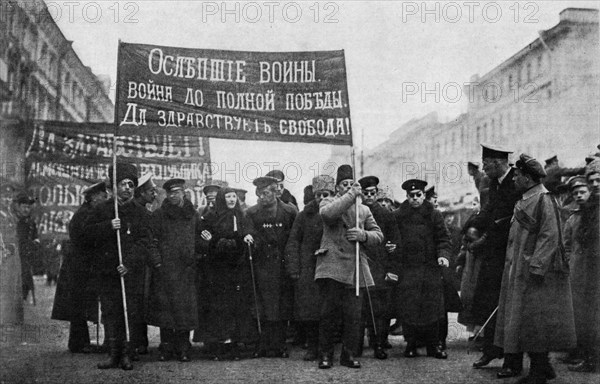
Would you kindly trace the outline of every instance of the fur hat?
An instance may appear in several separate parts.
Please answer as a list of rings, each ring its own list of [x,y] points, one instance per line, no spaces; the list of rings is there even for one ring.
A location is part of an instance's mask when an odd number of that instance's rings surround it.
[[[336,180],[335,184],[338,185],[341,181],[346,180],[354,180],[354,176],[352,167],[349,164],[345,164],[338,167]]]
[[[134,187],[138,187],[138,171],[136,166],[132,164],[128,163],[118,163],[116,168],[117,172],[116,184],[118,184],[125,179],[129,179],[133,181]],[[111,164],[109,168],[109,177],[111,185],[113,184],[113,165]]]
[[[327,175],[319,175],[321,176],[314,177],[312,181],[312,189],[313,193],[320,191],[325,190],[333,192],[335,191],[335,187],[334,180],[331,176]]]

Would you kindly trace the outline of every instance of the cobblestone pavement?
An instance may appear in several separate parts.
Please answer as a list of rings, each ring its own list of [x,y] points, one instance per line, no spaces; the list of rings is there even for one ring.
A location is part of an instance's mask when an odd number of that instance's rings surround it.
[[[476,383],[493,383],[500,384],[513,383],[515,379],[498,380],[494,377],[501,364],[501,360],[494,360],[489,368],[476,370],[470,366],[480,355],[477,351],[468,351],[467,334],[463,327],[456,323],[454,316],[450,321],[448,349],[449,359],[444,361],[425,357],[410,359],[403,358],[404,341],[401,336],[389,337],[394,348],[389,351],[390,357],[383,361],[374,359],[370,349],[365,349],[365,354],[361,360],[363,367],[358,371],[336,365],[331,370],[319,370],[314,362],[302,362],[303,349],[292,346],[289,359],[256,359],[246,358],[236,362],[228,361],[211,361],[201,352],[198,344],[194,344],[191,363],[182,363],[175,361],[157,362],[158,329],[150,326],[149,331],[151,353],[135,363],[133,371],[111,370],[99,370],[94,366],[106,356],[95,354],[71,354],[66,348],[68,331],[67,323],[49,320],[55,287],[47,287],[43,278],[36,278],[37,305],[25,303],[25,325],[0,325],[0,384],[35,383],[81,384],[96,383],[258,383]],[[558,377],[551,384],[579,383],[583,384],[600,383],[600,374],[577,374],[567,371],[566,367],[556,361],[557,355],[552,355]],[[95,341],[95,327],[90,324],[90,334]],[[251,355],[248,349],[244,354]]]

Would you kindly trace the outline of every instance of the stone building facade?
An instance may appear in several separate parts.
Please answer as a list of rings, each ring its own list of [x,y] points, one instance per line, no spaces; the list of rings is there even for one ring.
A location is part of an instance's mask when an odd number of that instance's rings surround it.
[[[421,177],[436,185],[441,200],[458,201],[470,193],[475,193],[474,186],[467,173],[467,161],[481,162],[480,142],[502,142],[515,150],[515,155],[524,152],[542,160],[557,154],[562,166],[580,166],[584,164],[584,157],[595,149],[600,140],[600,55],[598,10],[569,8],[560,12],[560,22],[549,30],[541,31],[538,37],[511,57],[483,76],[473,75],[462,94],[470,97],[466,113],[447,123],[439,123],[435,114],[410,121],[391,134],[387,141],[365,154],[363,174],[376,174],[403,199],[404,195],[400,187],[403,181],[415,177]],[[415,172],[413,165],[420,167]]]

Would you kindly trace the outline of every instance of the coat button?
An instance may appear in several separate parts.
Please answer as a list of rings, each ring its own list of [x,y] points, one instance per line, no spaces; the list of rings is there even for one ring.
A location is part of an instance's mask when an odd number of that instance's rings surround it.
[[[341,246],[339,249],[340,252],[344,252],[344,250]]]

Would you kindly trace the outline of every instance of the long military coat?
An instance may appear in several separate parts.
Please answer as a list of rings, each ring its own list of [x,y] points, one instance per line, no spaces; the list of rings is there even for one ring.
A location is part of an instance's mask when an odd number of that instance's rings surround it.
[[[97,290],[92,286],[93,275],[91,263],[94,257],[95,250],[93,242],[86,242],[84,236],[84,224],[93,208],[87,201],[77,211],[73,216],[69,224],[69,230],[70,246],[64,248],[64,255],[57,284],[51,318],[57,320],[75,321],[85,319],[95,320],[97,316],[96,311]]]
[[[582,209],[570,217],[566,224],[565,237],[565,247],[570,257],[572,296],[573,294],[573,305],[578,346],[588,353],[595,349],[600,349],[600,265],[599,226],[600,220],[598,214],[599,195],[592,195]]]
[[[250,231],[255,239],[255,246],[253,254],[253,258],[259,309],[262,321],[285,321],[291,319],[293,307],[293,286],[285,271],[285,261],[284,252],[297,212],[294,207],[277,199],[275,216],[270,215],[269,211],[259,205],[252,206],[246,211],[251,227]]]
[[[516,204],[511,224],[497,320],[494,344],[505,349],[505,353],[517,353],[522,352],[539,353],[569,349],[575,346],[575,329],[567,262],[566,257],[558,252],[559,243],[558,230],[560,223],[557,219],[550,197],[541,183],[523,193],[523,198]],[[543,283],[534,282],[529,274],[534,274],[543,277]]]
[[[200,221],[200,217],[189,200],[185,199],[182,207],[172,205],[166,198],[161,207],[153,213],[153,235],[157,243],[162,260],[162,266],[153,270],[150,288],[149,306],[146,318],[148,324],[164,328],[179,330],[192,330],[198,326],[198,313],[195,281],[197,270],[197,250],[202,246]]]
[[[319,292],[318,287],[314,279],[315,275],[316,261],[315,251],[319,248],[323,232],[323,224],[320,216],[317,202],[314,200],[305,206],[304,210],[298,214],[294,222],[286,248],[285,252],[286,262],[286,269],[288,276],[295,275],[299,277],[294,286],[294,319],[298,321],[318,321],[320,315],[319,310],[319,306],[315,304],[315,298],[319,298]]]
[[[400,276],[400,282],[397,287],[395,297],[398,318],[408,324],[420,326],[429,325],[439,320],[445,313],[443,294],[442,272],[437,260],[440,256],[450,260],[450,238],[441,213],[434,208],[432,204],[426,201],[418,208],[412,208],[406,200],[401,205],[399,209],[393,212],[395,220],[400,232],[401,242],[399,248],[400,253],[401,269],[397,272]]]
[[[482,233],[486,233],[487,238],[485,242],[476,252],[482,259],[473,299],[473,308],[472,312],[474,321],[478,324],[483,324],[495,309],[498,303],[504,267],[510,222],[513,212],[515,203],[520,199],[521,194],[516,191],[513,179],[514,169],[511,169],[501,183],[496,179],[490,180],[489,195],[489,200],[477,216],[470,220],[471,224]]]

